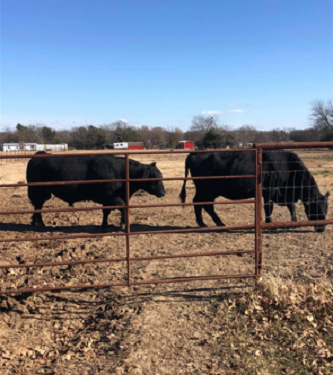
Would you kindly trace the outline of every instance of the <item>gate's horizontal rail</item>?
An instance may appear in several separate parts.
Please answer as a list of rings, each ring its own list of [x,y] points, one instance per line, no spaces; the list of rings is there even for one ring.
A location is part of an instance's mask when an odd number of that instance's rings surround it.
[[[320,148],[329,148],[333,147],[333,142],[292,142],[288,143],[257,143],[253,145],[254,149],[264,149],[262,150],[268,149],[272,150],[273,149],[279,150],[284,149],[299,149]]]
[[[142,231],[126,233],[124,232],[102,233],[98,233],[75,235],[69,235],[65,236],[63,235],[59,235],[39,237],[23,238],[16,238],[0,239],[0,243],[16,242],[33,241],[37,241],[56,240],[60,239],[65,240],[83,238],[109,237],[114,236],[124,236],[131,235],[129,236],[137,235],[150,234],[177,233],[199,232],[212,231],[217,231],[240,230],[247,230],[256,228],[254,225],[239,225],[237,226],[211,227],[198,227],[194,228],[174,229],[170,230],[148,231]]]
[[[74,265],[94,263],[98,263],[119,262],[128,260],[125,256],[124,258],[105,258],[84,260],[70,261],[46,262],[36,263],[20,264],[4,265],[0,265],[0,269],[19,268],[44,267],[56,266],[69,265]],[[193,257],[203,257],[210,256],[227,255],[248,254],[256,252],[253,250],[236,250],[234,251],[210,252],[200,253],[178,254],[173,255],[151,256],[129,258],[130,261],[155,260],[158,259],[190,258]]]
[[[242,230],[251,230],[256,227],[253,225],[239,225],[237,226],[211,227],[185,228],[183,229],[177,229],[153,231],[145,231],[131,232],[128,234],[124,232],[102,233],[98,233],[75,235],[70,235],[66,236],[62,235],[46,236],[42,237],[20,238],[16,238],[0,239],[0,243],[34,241],[58,240],[59,239],[66,240],[82,238],[110,237],[114,236],[139,235],[164,234],[165,233],[183,233],[196,232],[215,231]],[[266,230],[271,229],[275,229],[293,227],[301,227],[320,226],[333,224],[333,219],[326,220],[310,221],[272,223],[268,223],[262,224],[262,229]]]
[[[121,206],[94,206],[71,208],[47,209],[31,210],[9,211],[0,211],[0,215],[20,214],[43,213],[71,212],[82,211],[87,211],[109,209],[121,209],[127,207],[123,205]],[[203,202],[181,203],[160,204],[142,205],[130,205],[128,208],[132,209],[145,208],[166,207],[183,206],[209,205],[214,205],[247,204],[252,204],[256,202],[253,198],[248,200],[227,201],[217,202]]]
[[[198,281],[219,280],[223,279],[252,278],[257,278],[257,276],[252,274],[248,275],[241,275],[234,275],[212,276],[191,277],[185,278],[163,279],[157,279],[141,281],[133,281],[130,283],[126,282],[118,283],[94,284],[69,286],[49,287],[23,288],[10,290],[0,291],[0,295],[3,294],[32,293],[50,291],[55,291],[77,289],[103,288],[110,287],[136,285],[160,284],[167,283],[180,283]]]
[[[20,159],[43,158],[55,158],[78,157],[101,156],[114,155],[112,156],[123,155],[148,155],[146,154],[153,155],[166,154],[170,155],[179,154],[202,153],[210,153],[233,152],[255,152],[255,149],[248,148],[250,149],[238,149],[198,150],[187,150],[165,151],[155,150],[145,151],[118,151],[116,152],[112,151],[98,152],[74,153],[52,154],[44,154],[22,155],[0,155],[0,159]]]
[[[110,180],[104,179],[106,180],[91,180],[65,181],[43,182],[26,183],[8,184],[0,184],[0,188],[15,187],[38,186],[53,186],[89,184],[95,184],[117,182],[126,182],[126,179],[108,179]],[[204,180],[227,179],[250,178],[254,178],[256,175],[234,175],[230,176],[211,176],[189,177],[181,177],[159,178],[151,178],[133,179],[129,179],[128,182],[163,181],[191,180]]]
[[[271,229],[290,228],[294,227],[295,228],[300,227],[321,226],[333,224],[333,219],[329,219],[325,220],[308,221],[290,222],[284,222],[266,223],[262,224],[262,229],[267,230]]]

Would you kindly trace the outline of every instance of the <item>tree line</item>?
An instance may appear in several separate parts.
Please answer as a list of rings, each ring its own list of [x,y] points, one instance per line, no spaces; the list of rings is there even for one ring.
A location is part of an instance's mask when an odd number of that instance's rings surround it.
[[[208,148],[245,147],[253,143],[278,142],[291,142],[333,141],[333,102],[316,101],[312,103],[310,118],[312,126],[301,131],[293,128],[275,129],[268,131],[260,131],[250,125],[244,125],[236,129],[232,129],[227,124],[222,124],[217,116],[198,115],[193,117],[189,131],[184,132],[178,128],[149,127],[144,125],[137,127],[131,125],[124,121],[116,121],[109,124],[96,126],[92,125],[75,127],[69,130],[56,130],[44,125],[27,125],[17,124],[15,131],[8,129],[0,133],[0,144],[7,143],[40,143],[45,144],[66,143],[71,147],[77,149],[101,149],[117,135],[121,137],[125,142],[143,142],[146,149],[155,149],[162,145],[173,150],[181,140],[193,140],[197,148],[203,149]]]

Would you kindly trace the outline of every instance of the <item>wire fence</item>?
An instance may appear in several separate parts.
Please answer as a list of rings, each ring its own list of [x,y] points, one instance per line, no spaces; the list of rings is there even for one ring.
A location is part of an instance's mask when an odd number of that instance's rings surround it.
[[[332,151],[323,147],[333,147],[333,143],[325,144],[305,144],[302,147],[322,147],[313,151],[302,150],[295,153],[277,150],[269,144],[261,144],[250,150],[224,150],[229,153],[250,155],[251,165],[250,172],[231,175],[227,173],[208,176],[183,177],[185,160],[189,151],[124,152],[124,167],[120,175],[110,179],[62,180],[58,182],[54,176],[50,181],[22,182],[1,183],[2,199],[0,203],[2,260],[0,264],[0,270],[3,274],[0,294],[133,285],[161,284],[207,280],[252,279],[268,274],[289,277],[318,276],[332,272],[332,197],[327,195],[328,213],[320,206],[323,199],[332,186]],[[52,198],[45,208],[31,209],[27,196],[27,188],[57,187],[62,189],[65,185],[102,187],[121,183],[124,194],[124,202],[105,206],[79,203],[72,207],[64,207],[62,200]],[[177,199],[182,181],[212,181],[211,186],[222,180],[231,187],[237,179],[252,181],[253,197],[240,200],[225,200],[180,203]],[[193,208],[204,205],[205,209],[214,205],[217,212],[227,218],[227,226],[197,227],[194,219]],[[162,171],[167,177],[134,178],[132,174],[130,155],[148,162],[158,159]],[[126,213],[126,227],[124,232],[113,226],[109,227],[106,231],[96,227],[99,210],[125,209]],[[139,182],[153,183],[159,181],[168,184],[166,196],[161,200],[140,189],[133,197],[130,204],[131,186]],[[23,161],[30,158],[35,159],[84,158],[98,155],[92,152],[42,155],[2,155],[0,159],[9,160],[16,158]],[[43,215],[48,226],[40,230],[30,225],[28,214]],[[97,153],[100,158],[114,153],[109,151]],[[283,144],[284,148],[301,147],[299,144]],[[192,199],[195,187],[191,184],[188,188]],[[117,215],[112,219],[112,223],[121,218]],[[207,153],[207,151],[195,151],[194,153]]]
[[[312,227],[296,226],[309,223],[309,221],[329,221],[333,219],[332,203],[333,183],[333,149],[304,149],[295,151],[267,150],[263,151],[263,197],[264,213],[266,223],[292,222],[295,226],[277,228],[270,227],[263,233],[263,250],[265,254],[265,272],[275,276],[291,278],[313,278],[325,276],[333,277],[333,240],[332,225],[316,225]]]

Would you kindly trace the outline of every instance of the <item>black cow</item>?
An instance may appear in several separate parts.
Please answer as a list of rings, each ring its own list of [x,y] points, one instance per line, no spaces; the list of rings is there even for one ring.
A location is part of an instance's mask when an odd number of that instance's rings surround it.
[[[315,180],[304,164],[295,153],[286,151],[263,152],[263,194],[266,223],[270,223],[273,209],[273,203],[288,207],[293,221],[297,221],[295,204],[299,199],[304,205],[305,211],[309,220],[325,220],[328,208],[327,201],[329,194],[321,195]],[[240,152],[201,153],[192,153],[186,158],[185,174],[186,178],[190,169],[192,177],[209,176],[255,175],[255,152]],[[229,179],[193,180],[197,190],[192,202],[206,202],[211,201],[220,196],[233,200],[255,198],[255,185],[254,178],[236,179]],[[199,226],[205,226],[202,217],[202,208],[204,208],[218,226],[225,226],[216,213],[212,205],[196,205],[195,210],[196,220]],[[185,179],[180,197],[184,204],[186,197],[186,181]],[[316,226],[315,231],[320,232],[325,231],[325,226]]]
[[[29,161],[27,168],[27,183],[40,182],[92,180],[117,179],[125,179],[125,158],[109,156],[93,156],[50,158],[34,158]],[[58,185],[40,186],[28,186],[28,196],[35,209],[42,209],[44,202],[50,199],[52,194],[66,202],[71,206],[75,203],[81,201],[92,201],[107,206],[112,206],[125,205],[126,197],[126,189],[125,182],[118,182],[91,184]],[[162,174],[153,162],[149,166],[133,160],[129,160],[130,179],[162,178]],[[162,181],[140,181],[130,183],[130,196],[140,189],[147,191],[150,194],[159,197],[164,197],[166,193]],[[44,226],[41,213],[34,213],[32,217],[32,225]],[[106,227],[110,209],[104,209],[102,227]],[[121,213],[121,224],[125,226],[126,220],[126,209],[120,209]],[[37,152],[37,154],[45,154],[45,152]]]

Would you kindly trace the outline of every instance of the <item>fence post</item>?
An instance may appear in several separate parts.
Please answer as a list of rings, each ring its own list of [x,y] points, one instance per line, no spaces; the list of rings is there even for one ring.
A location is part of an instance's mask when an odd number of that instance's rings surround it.
[[[256,187],[255,186],[256,191],[255,198],[255,273],[258,277],[262,276],[262,148],[256,148],[255,157],[255,169],[256,179],[255,183]]]
[[[126,253],[127,261],[128,285],[131,285],[131,274],[130,255],[130,211],[129,207],[130,201],[130,185],[129,178],[130,180],[129,161],[129,154],[125,154],[125,159],[126,181]]]

